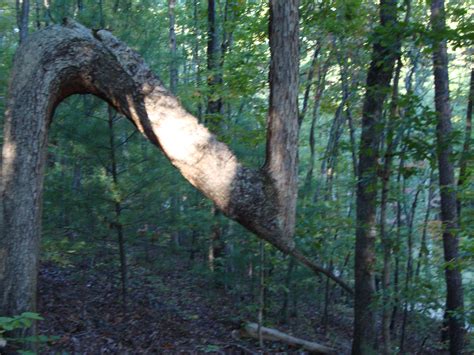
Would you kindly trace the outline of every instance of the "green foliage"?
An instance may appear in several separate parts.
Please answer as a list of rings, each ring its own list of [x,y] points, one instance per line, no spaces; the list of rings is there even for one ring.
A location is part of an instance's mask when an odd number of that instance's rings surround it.
[[[29,328],[34,320],[44,320],[39,314],[32,312],[24,312],[20,315],[9,317],[0,317],[0,329],[1,327],[0,333],[4,333],[7,331],[11,331],[17,329]]]
[[[23,312],[22,314],[10,317],[0,317],[0,343],[8,343],[19,344],[23,345],[26,343],[45,343],[54,340],[58,339],[58,337],[54,337],[41,335],[35,336],[18,337],[14,338],[8,337],[8,333],[12,331],[19,330],[23,330],[31,327],[34,321],[45,320],[38,313],[30,312]],[[18,353],[25,355],[34,354],[33,352],[25,350],[18,350]]]

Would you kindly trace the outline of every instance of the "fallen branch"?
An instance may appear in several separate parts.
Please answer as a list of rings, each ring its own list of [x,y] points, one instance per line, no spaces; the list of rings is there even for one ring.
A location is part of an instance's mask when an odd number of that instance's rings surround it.
[[[305,340],[292,336],[272,328],[262,327],[261,330],[263,339],[271,341],[280,341],[290,345],[296,346],[300,346],[306,350],[316,353],[323,353],[325,354],[334,352],[334,350],[318,343]],[[239,331],[234,331],[232,335],[233,335],[234,339],[237,335],[250,337],[252,338],[259,339],[258,324],[254,323],[247,323],[244,328]]]

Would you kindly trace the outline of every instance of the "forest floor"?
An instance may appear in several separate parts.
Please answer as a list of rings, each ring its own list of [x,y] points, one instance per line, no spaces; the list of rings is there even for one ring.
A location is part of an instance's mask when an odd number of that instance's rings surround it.
[[[40,335],[57,336],[58,340],[42,345],[41,353],[65,353],[88,354],[111,353],[115,354],[166,353],[196,353],[245,354],[262,352],[257,341],[249,338],[235,339],[231,333],[241,326],[246,311],[242,311],[231,296],[227,295],[224,290],[209,285],[209,280],[194,273],[190,275],[184,264],[163,270],[155,271],[139,267],[129,268],[134,277],[130,279],[127,310],[124,310],[121,300],[121,290],[116,281],[117,271],[90,272],[86,266],[75,266],[63,267],[51,262],[42,263],[40,270],[38,312],[45,318],[39,324]],[[339,354],[348,353],[350,348],[350,327],[336,345],[326,336],[321,335],[314,339],[314,329],[303,329],[312,321],[309,317],[306,322],[298,322],[297,329],[277,327],[284,331],[304,331],[295,335],[330,346],[336,346]],[[265,341],[265,353],[303,353],[294,348],[281,343]]]
[[[138,266],[130,266],[129,271],[130,276],[127,309],[123,307],[120,284],[117,280],[118,270],[104,264],[100,267],[91,268],[85,262],[80,265],[61,266],[52,262],[43,262],[40,269],[38,311],[44,319],[39,326],[40,334],[57,337],[55,341],[42,345],[40,354],[63,353],[86,354],[141,354],[156,353],[165,354],[184,353],[188,354],[201,353],[229,354],[278,353],[305,353],[281,343],[265,341],[265,349],[259,348],[258,341],[249,338],[235,339],[231,331],[238,329],[246,319],[255,320],[255,310],[243,309],[242,304],[223,289],[212,285],[209,278],[190,270],[189,265],[179,262],[180,258],[176,257],[175,262],[167,267],[153,268]],[[314,308],[302,306],[297,319],[293,319],[285,326],[275,325],[278,329],[308,340],[315,341],[335,349],[336,354],[350,354],[351,318],[342,312],[332,312],[328,332],[313,325],[320,323],[321,317],[314,313]]]

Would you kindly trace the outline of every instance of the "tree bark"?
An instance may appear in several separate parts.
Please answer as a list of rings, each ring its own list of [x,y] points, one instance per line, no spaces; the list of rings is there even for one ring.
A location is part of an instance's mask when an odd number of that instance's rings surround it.
[[[391,80],[398,49],[398,38],[377,39],[373,47],[372,58],[367,78],[366,91],[362,115],[362,128],[359,158],[357,192],[357,217],[355,259],[355,280],[354,329],[352,354],[362,354],[374,351],[373,347],[375,340],[375,325],[374,312],[371,305],[374,295],[374,281],[373,276],[375,265],[376,211],[378,156],[379,158],[380,125],[383,106]],[[381,24],[385,34],[393,33],[397,22],[397,0],[380,0],[380,16]]]
[[[295,213],[296,209],[298,168],[297,149],[299,130],[298,111],[299,67],[299,19],[298,12],[299,0],[276,0],[270,2],[269,40],[271,57],[269,74],[270,92],[265,169],[268,173],[278,193],[277,198],[278,210],[282,211],[278,224],[282,226],[284,240],[289,244],[293,244],[293,236],[295,224]]]
[[[444,256],[446,264],[445,269],[445,274],[447,290],[446,311],[449,327],[449,337],[450,341],[449,348],[451,354],[461,354],[464,342],[464,323],[462,314],[464,306],[461,272],[458,263],[458,248],[459,238],[456,234],[458,226],[457,202],[454,169],[452,161],[452,147],[450,142],[452,138],[451,113],[449,93],[447,42],[444,34],[446,30],[444,0],[433,0],[431,4],[431,21],[432,29],[443,38],[433,44],[433,64],[435,91],[435,107],[438,118],[437,129],[437,148],[440,192],[441,196],[441,218],[443,226],[443,238]]]

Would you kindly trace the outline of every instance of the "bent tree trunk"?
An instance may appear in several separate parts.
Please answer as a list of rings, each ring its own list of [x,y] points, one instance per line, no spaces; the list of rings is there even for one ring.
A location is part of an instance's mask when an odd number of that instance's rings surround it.
[[[0,314],[7,315],[35,309],[35,298],[41,214],[43,175],[47,143],[47,134],[54,110],[63,99],[74,94],[92,94],[102,98],[129,119],[144,136],[161,149],[170,161],[188,181],[214,202],[224,214],[240,223],[284,252],[289,253],[317,270],[318,266],[311,263],[296,250],[287,228],[288,211],[280,207],[282,196],[271,169],[253,170],[242,166],[232,152],[181,106],[177,98],[170,94],[138,55],[106,31],[92,31],[72,21],[66,21],[63,25],[49,27],[30,36],[16,53],[5,120],[1,178],[0,233]],[[332,275],[338,283],[350,292],[350,287]]]
[[[225,213],[284,249],[292,249],[291,241],[284,238],[275,201],[268,203],[278,195],[273,186],[271,176],[263,171],[254,171],[241,166],[235,156],[192,116],[183,109],[177,99],[165,89],[160,81],[137,55],[106,31],[93,32],[74,22],[69,22],[61,26],[54,26],[34,34],[17,52],[6,116],[2,171],[2,187],[4,215],[4,224],[1,243],[3,252],[6,257],[1,259],[3,272],[0,283],[3,295],[2,305],[10,308],[1,311],[28,308],[21,304],[33,302],[17,295],[33,295],[34,282],[17,280],[13,275],[33,275],[32,270],[36,267],[40,225],[42,184],[48,127],[55,107],[66,97],[77,93],[97,95],[107,101],[117,110],[130,119],[140,132],[161,149],[188,180],[214,202]]]

